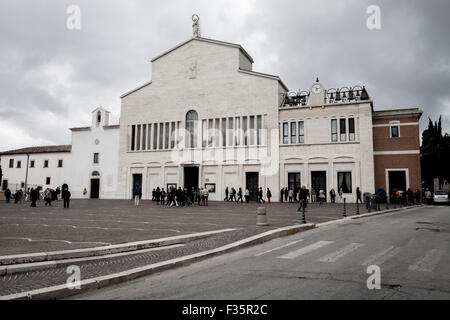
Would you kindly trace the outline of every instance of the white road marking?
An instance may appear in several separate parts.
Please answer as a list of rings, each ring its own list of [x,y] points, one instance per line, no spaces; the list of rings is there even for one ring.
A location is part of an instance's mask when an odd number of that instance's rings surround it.
[[[318,261],[323,262],[334,262],[338,260],[344,256],[350,253],[363,246],[364,246],[364,244],[358,243],[352,243],[335,252],[329,254],[319,259],[318,260]]]
[[[35,239],[19,237],[0,237],[0,240],[24,240],[30,242],[61,242],[69,244],[93,244],[110,245],[110,243],[102,242],[73,242],[66,240],[45,239]]]
[[[335,242],[333,241],[318,241],[318,242],[291,252],[288,253],[284,255],[278,257],[278,258],[283,259],[293,259],[305,254],[309,253],[320,248]]]
[[[299,239],[299,240],[291,242],[282,246],[272,249],[256,254],[253,256],[257,257],[265,254],[268,253],[284,248],[290,246],[299,242],[303,241],[305,239]]]
[[[445,251],[444,250],[432,249],[427,252],[424,257],[423,257],[413,264],[408,267],[408,270],[415,271],[428,272],[432,272],[436,266],[438,264],[445,253]]]
[[[365,260],[362,264],[364,266],[374,265],[378,265],[378,266],[384,263],[400,252],[401,248],[399,247],[395,248],[394,246],[391,246],[371,256]]]

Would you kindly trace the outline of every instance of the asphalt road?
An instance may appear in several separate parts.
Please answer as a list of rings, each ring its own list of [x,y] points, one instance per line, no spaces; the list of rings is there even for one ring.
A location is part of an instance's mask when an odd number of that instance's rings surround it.
[[[278,239],[256,246],[184,267],[72,297],[71,299],[214,299],[408,299],[450,299],[450,207],[427,207],[327,225],[317,229]],[[367,268],[372,265],[380,266],[381,289],[369,290],[367,286],[367,279],[372,275],[367,273]]]

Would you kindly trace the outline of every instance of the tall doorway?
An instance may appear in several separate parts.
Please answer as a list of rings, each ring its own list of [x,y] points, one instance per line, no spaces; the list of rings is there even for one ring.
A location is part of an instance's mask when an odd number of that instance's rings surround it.
[[[391,202],[395,201],[394,200],[391,196],[394,189],[406,192],[407,190],[406,175],[406,171],[404,170],[400,170],[402,171],[388,171],[388,181],[389,191],[388,189],[389,194],[387,195]]]
[[[199,167],[184,167],[184,186],[187,190],[192,188],[197,189],[199,186]]]
[[[259,184],[259,173],[257,172],[246,172],[246,188],[249,189],[250,195],[250,200],[255,201],[257,200],[257,196]]]
[[[325,194],[325,201],[327,197],[326,178],[326,171],[312,171],[311,174],[311,181],[312,189],[316,190],[316,195],[318,199],[320,189],[321,190],[323,190]]]
[[[95,178],[91,179],[90,188],[90,198],[93,199],[99,199],[99,193],[100,183],[100,179],[97,178],[93,179]]]
[[[132,198],[133,198],[134,188],[135,190],[136,186],[140,187],[142,191],[142,174],[133,174],[133,181],[131,193]]]
[[[298,190],[301,188],[300,173],[288,173],[288,186],[289,190]]]

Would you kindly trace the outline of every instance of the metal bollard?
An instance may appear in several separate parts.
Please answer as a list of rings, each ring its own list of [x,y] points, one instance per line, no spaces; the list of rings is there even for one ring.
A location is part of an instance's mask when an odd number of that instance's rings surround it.
[[[386,210],[389,210],[389,201],[390,200],[386,199]]]
[[[356,208],[356,215],[360,215],[359,204],[358,200],[357,199]]]
[[[371,213],[372,201],[372,200],[370,197],[369,200],[368,205],[369,203],[368,209],[368,213]]]
[[[266,208],[264,207],[259,207],[257,210],[257,226],[267,226],[269,225],[266,214]]]
[[[346,212],[346,198],[342,199],[344,200],[343,212],[343,216],[344,218],[347,217]]]
[[[305,224],[306,224],[306,220],[305,211],[306,200],[303,200],[302,213],[302,223]]]

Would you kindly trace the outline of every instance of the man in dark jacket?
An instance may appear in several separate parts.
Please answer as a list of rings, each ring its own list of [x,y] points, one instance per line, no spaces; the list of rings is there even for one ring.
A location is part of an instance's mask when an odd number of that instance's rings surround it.
[[[305,186],[302,186],[301,190],[300,188],[299,197],[300,205],[298,209],[298,211],[301,211],[302,207],[307,208],[307,203],[308,191]]]
[[[4,194],[5,194],[6,199],[6,203],[9,203],[10,201],[11,196],[11,192],[9,188],[7,188]]]
[[[39,196],[39,190],[37,188],[35,189],[32,188],[30,192],[31,201],[31,205],[29,206],[34,207],[36,207],[36,201],[38,200]]]
[[[71,195],[70,191],[68,189],[67,187],[67,189],[63,189],[62,193],[62,197],[64,202],[64,208],[69,208],[69,204]]]

